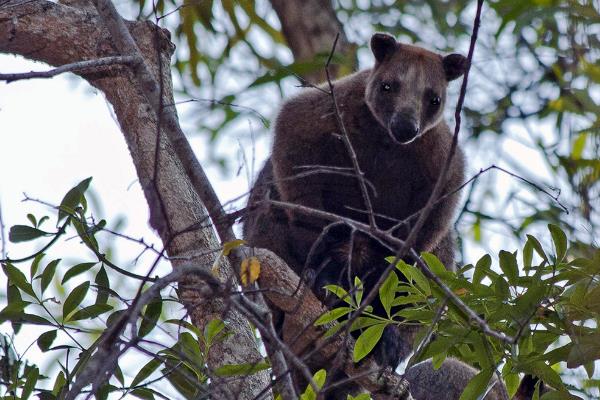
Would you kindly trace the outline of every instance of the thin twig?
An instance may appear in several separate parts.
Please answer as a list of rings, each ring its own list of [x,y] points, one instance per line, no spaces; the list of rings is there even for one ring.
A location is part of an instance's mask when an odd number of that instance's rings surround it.
[[[269,128],[269,123],[267,118],[260,113],[259,111],[254,108],[247,106],[232,103],[221,100],[215,99],[197,98],[188,99],[176,102],[173,104],[176,105],[183,104],[193,102],[203,102],[220,105],[233,108],[237,108],[248,111],[254,114],[258,117],[265,128]],[[164,106],[169,106],[168,104]]]
[[[368,213],[369,223],[371,227],[376,228],[376,222],[370,197],[368,192],[364,174],[359,165],[357,155],[352,145],[339,108],[329,70],[330,64],[340,35],[338,31],[336,35],[332,48],[326,63],[325,70],[330,94],[333,104],[337,122],[342,134],[341,138],[345,146],[352,163],[356,178],[358,180],[361,193]]]
[[[112,57],[107,57],[90,60],[86,60],[68,64],[46,71],[33,71],[25,73],[0,73],[0,79],[9,83],[20,80],[39,78],[51,78],[57,75],[67,72],[81,72],[85,70],[115,65],[117,64],[126,65],[131,65],[140,62],[140,58],[133,56],[110,56]]]

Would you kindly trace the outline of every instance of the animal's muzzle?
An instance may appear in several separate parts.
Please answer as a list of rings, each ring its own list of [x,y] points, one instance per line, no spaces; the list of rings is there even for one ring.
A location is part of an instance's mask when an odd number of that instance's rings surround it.
[[[403,113],[396,113],[393,117],[390,123],[389,129],[391,134],[397,142],[404,144],[409,142],[415,139],[419,135],[420,129],[419,122],[415,118],[410,115]]]

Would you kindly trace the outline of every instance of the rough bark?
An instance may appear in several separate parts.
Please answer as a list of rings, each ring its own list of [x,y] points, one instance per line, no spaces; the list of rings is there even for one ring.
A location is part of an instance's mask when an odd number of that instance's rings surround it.
[[[271,0],[272,5],[278,16],[282,26],[282,31],[294,56],[295,62],[312,62],[317,55],[323,55],[325,59],[331,51],[336,35],[341,34],[335,52],[349,58],[352,62],[347,66],[353,69],[356,65],[355,54],[356,46],[349,42],[337,17],[331,0],[304,0],[300,1],[280,0]],[[303,77],[313,84],[325,81],[326,77],[324,68],[319,68]],[[333,76],[338,75],[340,68],[334,62],[330,70]]]
[[[195,255],[191,261],[208,267],[212,265],[215,255],[197,255],[220,246],[201,200],[191,184],[182,165],[164,134],[161,135],[159,157],[155,160],[158,126],[158,119],[135,83],[131,70],[123,66],[112,66],[98,71],[79,74],[102,92],[113,107],[132,157],[135,168],[151,211],[151,224],[159,233],[170,255],[175,256]],[[111,38],[98,16],[90,6],[82,8],[40,0],[2,2],[0,6],[0,52],[18,54],[30,59],[58,66],[83,60],[119,55],[112,44]],[[190,312],[193,324],[201,328],[213,318],[225,318],[231,322],[229,326],[233,333],[228,339],[212,347],[208,360],[209,368],[217,368],[222,365],[255,362],[261,358],[255,339],[247,321],[237,313],[225,309],[223,301],[218,300],[200,302],[194,289],[196,282],[185,282],[184,289],[180,291],[181,299]],[[156,79],[162,74],[163,105],[173,105],[173,100],[169,61],[174,49],[167,32],[148,22],[129,22],[128,27]],[[221,398],[251,399],[270,383],[266,371],[249,377],[219,386]],[[224,260],[221,264],[221,278],[231,276],[231,267]],[[155,166],[158,170],[155,179]]]

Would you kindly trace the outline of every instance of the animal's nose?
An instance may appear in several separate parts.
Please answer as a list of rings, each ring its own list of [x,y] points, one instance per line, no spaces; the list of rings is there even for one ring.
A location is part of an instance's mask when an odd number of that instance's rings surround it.
[[[394,138],[400,143],[407,143],[411,141],[418,135],[420,130],[419,123],[415,118],[410,115],[403,113],[397,113],[392,119],[390,125],[390,131]]]

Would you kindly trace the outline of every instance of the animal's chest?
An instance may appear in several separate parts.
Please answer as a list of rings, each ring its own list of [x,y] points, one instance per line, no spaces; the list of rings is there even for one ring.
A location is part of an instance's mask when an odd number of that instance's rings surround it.
[[[422,199],[426,200],[431,190],[432,184],[431,174],[427,167],[413,152],[400,150],[396,147],[382,147],[367,151],[358,147],[356,151],[358,164],[363,172],[375,213],[395,219],[402,219],[412,214],[424,205]],[[357,178],[338,174],[331,174],[324,191],[324,205],[330,211],[366,222],[365,204]],[[336,164],[348,168],[348,173],[353,175],[352,164],[345,148],[337,146],[331,153],[332,159],[337,160]],[[377,218],[385,225],[385,218]]]

